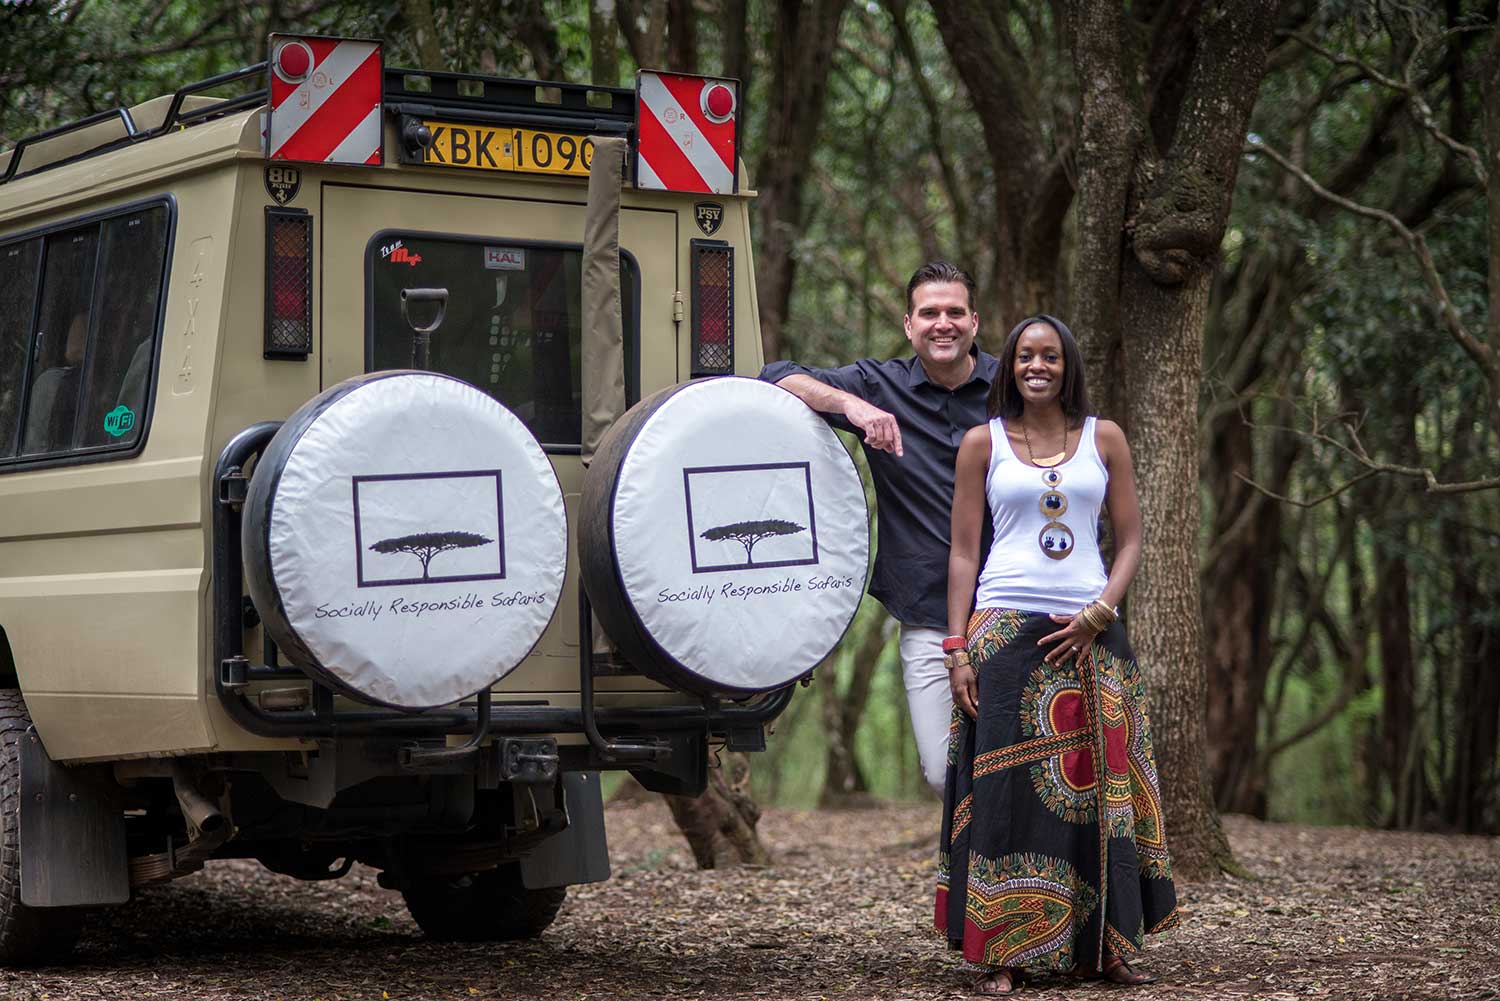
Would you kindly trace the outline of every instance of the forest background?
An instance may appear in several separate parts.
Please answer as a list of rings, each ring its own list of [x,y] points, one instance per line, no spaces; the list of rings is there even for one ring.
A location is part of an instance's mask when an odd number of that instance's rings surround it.
[[[256,5],[212,0],[0,1],[0,149],[38,130],[260,60],[273,29],[385,38],[387,64],[629,86],[638,65],[735,76],[745,84],[741,153],[759,195],[751,210],[764,353],[820,366],[903,353],[904,280],[921,261],[949,257],[977,275],[982,346],[996,352],[1010,324],[1039,309],[1067,318],[1085,346],[1096,406],[1128,428],[1141,482],[1148,556],[1125,611],[1150,682],[1170,827],[1180,870],[1192,876],[1232,866],[1216,820],[1224,810],[1281,820],[1481,833],[1500,832],[1500,246],[1500,44],[1495,0],[1247,0],[1113,3],[982,0],[274,0]],[[766,755],[731,757],[702,802],[672,804],[703,865],[754,856],[756,803],[835,806],[925,795],[907,719],[893,622],[868,598],[843,644],[781,720]]]

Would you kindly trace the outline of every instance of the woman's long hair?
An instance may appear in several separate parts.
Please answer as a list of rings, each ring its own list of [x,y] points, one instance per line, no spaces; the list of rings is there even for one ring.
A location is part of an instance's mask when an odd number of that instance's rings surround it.
[[[1046,314],[1036,314],[1023,320],[1012,328],[1005,341],[999,359],[1000,365],[988,399],[988,416],[1009,419],[1019,418],[1024,412],[1024,401],[1015,383],[1014,365],[1019,338],[1024,330],[1036,323],[1047,324],[1057,331],[1062,347],[1064,373],[1059,399],[1066,420],[1070,426],[1079,422],[1092,413],[1087,394],[1083,355],[1069,327],[1056,317]]]

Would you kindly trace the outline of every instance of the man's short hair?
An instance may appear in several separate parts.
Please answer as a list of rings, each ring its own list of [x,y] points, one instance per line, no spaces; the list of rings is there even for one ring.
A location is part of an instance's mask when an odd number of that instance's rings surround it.
[[[921,285],[932,283],[958,283],[963,285],[967,292],[970,310],[974,308],[976,285],[974,278],[966,271],[950,262],[942,260],[927,262],[914,272],[907,285],[907,314],[911,313],[914,303],[914,292]]]

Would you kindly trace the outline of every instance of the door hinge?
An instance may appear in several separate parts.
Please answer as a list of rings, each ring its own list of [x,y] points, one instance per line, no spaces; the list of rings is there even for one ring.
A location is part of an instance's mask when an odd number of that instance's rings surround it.
[[[681,323],[684,318],[684,297],[682,291],[674,291],[673,296],[672,318],[674,322]]]

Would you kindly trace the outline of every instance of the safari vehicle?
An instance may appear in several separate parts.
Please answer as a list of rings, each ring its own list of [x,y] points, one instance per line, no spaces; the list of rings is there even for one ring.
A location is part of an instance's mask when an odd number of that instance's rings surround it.
[[[377,868],[429,936],[471,941],[535,936],[553,920],[569,885],[608,877],[598,772],[626,768],[653,791],[700,792],[714,746],[756,750],[794,688],[841,639],[862,594],[870,543],[863,489],[838,438],[787,393],[749,378],[761,366],[735,81],[641,73],[634,91],[385,68],[378,42],[273,35],[267,62],[26,138],[0,157],[0,914],[0,960],[51,959],[71,947],[81,914],[224,858],[255,858],[273,871],[312,881],[342,876],[357,861]]]

